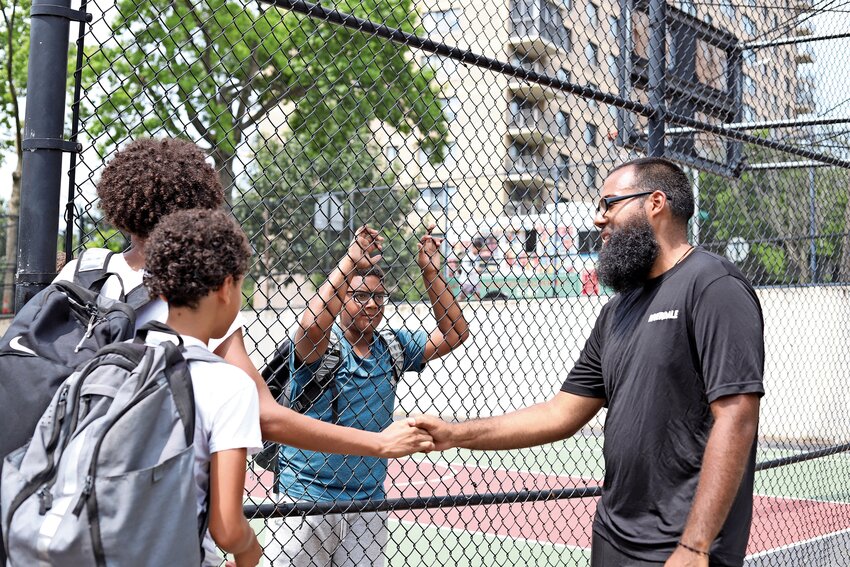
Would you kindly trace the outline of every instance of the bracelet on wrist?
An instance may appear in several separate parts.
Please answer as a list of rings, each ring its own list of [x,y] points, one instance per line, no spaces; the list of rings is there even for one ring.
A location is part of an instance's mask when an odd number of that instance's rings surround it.
[[[709,557],[709,552],[700,550],[690,546],[680,541],[677,544],[677,545],[691,552],[703,557]]]

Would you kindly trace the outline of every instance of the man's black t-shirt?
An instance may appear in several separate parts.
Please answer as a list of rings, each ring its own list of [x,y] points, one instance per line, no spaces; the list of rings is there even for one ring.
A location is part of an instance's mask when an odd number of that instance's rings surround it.
[[[697,247],[683,262],[637,289],[615,296],[603,309],[576,365],[562,386],[564,392],[605,399],[607,408],[604,449],[605,469],[604,487],[593,529],[623,552],[648,561],[664,561],[670,556],[680,538],[694,498],[712,420],[709,404],[723,396],[748,393],[763,394],[764,344],[761,308],[753,289],[733,263]],[[711,548],[712,561],[739,566],[743,561],[751,522],[755,443],[738,493],[723,528]]]

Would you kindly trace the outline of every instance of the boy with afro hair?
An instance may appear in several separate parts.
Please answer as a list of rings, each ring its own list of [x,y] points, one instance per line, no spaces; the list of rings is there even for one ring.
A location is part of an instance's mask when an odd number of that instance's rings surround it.
[[[152,232],[146,247],[144,281],[151,294],[163,299],[169,306],[166,324],[179,335],[184,345],[206,348],[209,341],[225,335],[239,312],[242,300],[241,287],[250,254],[247,239],[240,227],[222,210],[185,210],[166,216]],[[204,566],[221,564],[209,536],[224,550],[234,554],[236,567],[254,567],[262,556],[262,548],[243,514],[242,501],[245,479],[247,454],[255,452],[262,447],[259,425],[259,408],[257,391],[252,380],[246,373],[223,360],[219,363],[191,360],[189,366],[195,402],[194,474],[198,512],[203,512],[208,502],[209,533],[204,541]],[[177,338],[165,332],[149,331],[145,339],[149,345]]]
[[[201,148],[185,139],[139,139],[122,148],[106,166],[97,185],[97,191],[106,220],[130,237],[131,247],[121,254],[113,254],[108,261],[108,271],[117,275],[105,283],[102,294],[117,299],[122,292],[140,286],[145,268],[145,253],[148,237],[161,218],[173,212],[192,208],[217,209],[225,205],[224,192],[214,168]],[[323,422],[300,414],[278,404],[250,359],[244,343],[240,316],[222,338],[211,340],[210,350],[241,369],[253,379],[259,394],[261,427],[264,439],[308,450],[385,458],[399,457],[434,448],[430,436],[414,425],[414,419],[396,421],[381,432],[370,432]],[[136,328],[152,320],[164,322],[168,315],[168,307],[165,302],[155,298],[136,311]],[[102,249],[87,249],[80,259],[70,261],[57,276],[56,281],[71,281],[80,263],[96,264],[110,251]]]

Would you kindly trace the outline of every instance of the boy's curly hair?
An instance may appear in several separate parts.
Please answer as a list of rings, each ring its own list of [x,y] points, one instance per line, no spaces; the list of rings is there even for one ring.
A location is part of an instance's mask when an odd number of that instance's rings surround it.
[[[144,238],[148,236],[163,216],[176,211],[192,208],[219,208],[224,203],[224,193],[214,167],[207,163],[205,153],[192,142],[175,138],[158,140],[145,138],[136,140],[120,150],[106,166],[97,185],[97,193],[100,199],[99,206],[110,223],[123,232]]]
[[[246,273],[251,252],[247,238],[238,224],[224,210],[193,209],[175,212],[162,219],[150,236],[145,248],[145,266],[144,283],[153,296],[162,296],[171,305],[178,307],[196,307],[201,299],[211,292],[220,289],[229,275],[237,279]]]

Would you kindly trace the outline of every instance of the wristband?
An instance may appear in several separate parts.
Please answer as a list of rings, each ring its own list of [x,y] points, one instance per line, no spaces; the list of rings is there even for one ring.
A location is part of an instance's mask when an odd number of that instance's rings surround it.
[[[700,550],[690,546],[680,541],[677,544],[677,545],[689,551],[704,557],[709,557],[709,552]]]

